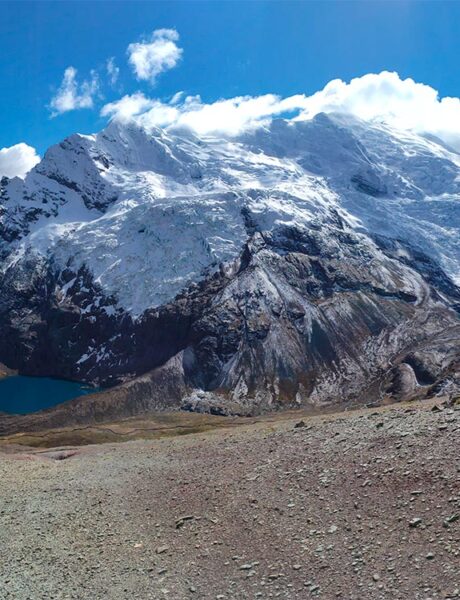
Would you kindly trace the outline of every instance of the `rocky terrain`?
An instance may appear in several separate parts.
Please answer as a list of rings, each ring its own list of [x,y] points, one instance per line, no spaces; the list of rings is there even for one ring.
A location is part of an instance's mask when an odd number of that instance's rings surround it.
[[[0,378],[8,377],[9,376],[14,374],[14,371],[6,366],[4,364],[0,363]]]
[[[449,388],[459,389],[460,291],[460,156],[438,140],[341,115],[318,115],[309,121],[276,121],[235,138],[197,136],[188,130],[148,130],[136,123],[113,122],[97,135],[74,135],[48,150],[42,161],[23,180],[3,178],[0,187],[0,361],[23,374],[60,377],[111,387],[114,391],[44,416],[41,426],[97,420],[119,418],[161,409],[179,409],[244,415],[302,406],[318,409],[338,402],[387,402],[428,397]],[[2,422],[0,431],[12,430]]]
[[[250,424],[243,419],[230,419],[227,426],[205,432],[122,443],[48,449],[19,446],[17,437],[0,445],[0,595],[3,600],[162,600],[224,600],[278,598],[303,600],[309,598],[356,600],[443,600],[460,598],[460,466],[458,456],[460,406],[438,400],[313,417],[290,413],[261,417]]]

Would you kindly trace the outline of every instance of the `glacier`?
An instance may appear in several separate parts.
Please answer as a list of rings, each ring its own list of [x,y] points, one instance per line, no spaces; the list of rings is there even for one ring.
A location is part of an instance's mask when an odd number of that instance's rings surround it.
[[[337,211],[350,228],[402,240],[435,258],[456,283],[460,283],[460,156],[437,141],[392,129],[384,124],[371,124],[343,115],[321,115],[308,122],[277,121],[237,138],[198,137],[190,132],[147,131],[134,123],[123,125],[113,122],[101,133],[89,136],[75,135],[49,150],[40,164],[29,173],[24,182],[13,180],[4,185],[2,220],[5,228],[22,219],[15,250],[2,268],[6,269],[29,253],[51,254],[58,265],[86,266],[107,293],[115,295],[121,307],[137,316],[150,307],[160,305],[222,263],[238,255],[246,236],[241,210],[248,209],[262,229],[271,230],[275,224],[307,225],[314,218],[327,218],[329,211]]]
[[[304,399],[334,394],[360,368],[357,353],[366,353],[362,377],[379,377],[402,352],[402,336],[414,340],[399,321],[424,319],[425,337],[456,326],[460,294],[460,155],[439,139],[396,129],[381,121],[363,121],[346,114],[320,114],[309,120],[276,120],[235,136],[215,135],[198,136],[186,128],[146,128],[133,121],[121,123],[114,120],[97,135],[75,134],[50,149],[24,180],[3,178],[0,183],[0,274],[3,299],[0,304],[6,341],[0,359],[39,373],[50,373],[50,358],[33,358],[50,335],[56,347],[51,355],[62,362],[57,375],[109,384],[127,380],[159,367],[180,353],[181,368],[188,372],[187,389],[232,389],[233,399],[255,394],[259,379],[274,398],[280,395],[280,379],[295,379],[299,373],[316,372],[317,393],[308,378],[295,384],[288,397]],[[352,334],[360,345],[341,358],[334,344],[343,349],[346,344],[337,328],[355,327],[358,320],[362,325]],[[199,335],[216,340],[201,353],[195,328],[203,317],[200,310],[217,311]],[[245,348],[252,345],[251,313],[257,323],[253,331],[271,351],[247,356]],[[286,359],[275,346],[283,339],[293,358]],[[409,360],[416,373],[423,361],[420,355]],[[437,373],[452,368],[439,359]],[[204,367],[206,374],[196,372],[198,356]],[[242,317],[246,328],[230,324]],[[353,367],[342,368],[352,354]],[[310,355],[313,342],[321,349]]]

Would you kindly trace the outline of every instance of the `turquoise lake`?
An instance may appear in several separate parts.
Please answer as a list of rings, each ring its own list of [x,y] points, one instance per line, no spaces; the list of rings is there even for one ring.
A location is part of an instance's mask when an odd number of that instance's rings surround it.
[[[25,414],[48,408],[65,401],[97,391],[96,389],[74,382],[49,378],[17,376],[0,379],[0,412],[19,414]]]

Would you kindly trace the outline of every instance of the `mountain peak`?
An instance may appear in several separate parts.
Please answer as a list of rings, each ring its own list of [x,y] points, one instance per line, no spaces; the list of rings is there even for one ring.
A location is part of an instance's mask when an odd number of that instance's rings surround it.
[[[340,365],[337,385],[361,368],[352,356],[362,356],[361,335],[373,349],[365,361],[367,373],[357,377],[357,386],[375,376],[381,361],[377,347],[383,343],[385,361],[402,347],[404,337],[417,347],[419,334],[430,337],[435,329],[454,326],[453,308],[459,303],[460,257],[460,168],[457,156],[431,140],[377,123],[369,123],[340,115],[318,115],[310,121],[287,122],[279,120],[235,138],[199,137],[172,130],[146,129],[135,123],[112,123],[96,136],[73,135],[50,149],[23,182],[2,181],[0,225],[3,287],[10,290],[27,289],[20,297],[36,298],[33,310],[45,333],[29,343],[25,356],[39,370],[37,353],[42,342],[62,349],[62,357],[53,356],[61,374],[93,381],[112,381],[159,366],[182,351],[187,384],[204,390],[231,389],[235,403],[241,390],[255,398],[261,386],[270,387],[272,398],[325,398],[332,365]],[[11,314],[14,345],[20,343],[21,319],[31,309],[29,300],[15,309],[17,291],[5,294],[4,315]],[[57,342],[60,318],[73,341],[68,347]],[[18,364],[22,361],[0,345],[0,361]],[[313,368],[317,374],[313,387],[299,381]],[[298,382],[290,391],[281,391],[284,379]],[[398,330],[393,345],[380,337]],[[46,300],[36,294],[37,286],[46,290]],[[341,332],[352,340],[350,354]],[[211,392],[204,402],[220,402]],[[265,339],[266,353],[257,344]]]

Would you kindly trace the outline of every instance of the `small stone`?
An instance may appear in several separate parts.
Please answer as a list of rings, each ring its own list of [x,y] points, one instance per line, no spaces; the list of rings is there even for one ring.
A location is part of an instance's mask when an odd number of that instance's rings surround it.
[[[448,524],[454,523],[460,519],[460,514],[456,513],[446,518],[444,522]]]
[[[182,527],[186,521],[189,521],[194,519],[194,516],[192,515],[187,515],[182,517],[181,517],[176,520],[176,529],[178,529]]]
[[[414,528],[418,527],[422,522],[422,519],[420,518],[414,518],[410,521],[409,522],[409,527]]]
[[[156,551],[157,554],[162,554],[168,551],[169,549],[169,547],[167,546],[161,546],[157,548]]]

